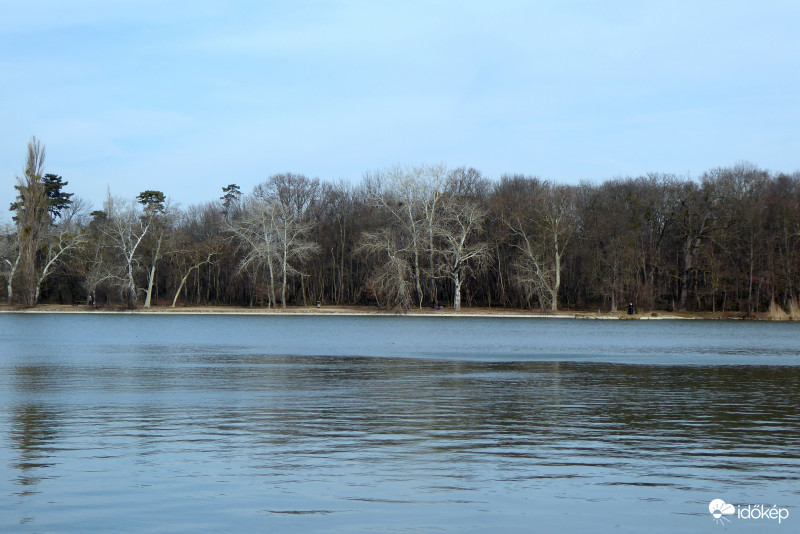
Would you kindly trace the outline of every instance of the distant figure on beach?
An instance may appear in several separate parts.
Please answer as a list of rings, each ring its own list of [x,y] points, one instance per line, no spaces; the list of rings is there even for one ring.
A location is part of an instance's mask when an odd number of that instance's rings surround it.
[[[89,295],[88,303],[90,307],[94,307],[94,299],[93,295]]]
[[[634,313],[634,307],[633,303],[629,303],[628,308],[628,315],[633,315]]]
[[[438,300],[435,306],[434,307],[435,310],[441,310],[443,307],[441,301],[442,300]]]

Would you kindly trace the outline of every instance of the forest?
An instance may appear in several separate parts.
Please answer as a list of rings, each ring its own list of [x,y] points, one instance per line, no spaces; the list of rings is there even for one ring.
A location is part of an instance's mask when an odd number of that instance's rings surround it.
[[[372,305],[384,309],[403,310],[440,305],[459,311],[463,306],[555,310],[566,309],[614,311],[632,302],[638,310],[674,310],[755,313],[778,307],[795,315],[800,284],[800,173],[773,173],[749,163],[709,170],[697,179],[658,173],[569,186],[532,176],[511,173],[491,180],[474,168],[434,165],[400,166],[364,173],[359,183],[325,181],[290,172],[266,177],[252,192],[243,192],[237,184],[220,184],[220,197],[183,208],[169,201],[169,192],[146,188],[135,198],[108,197],[99,211],[67,191],[69,183],[60,175],[45,172],[45,148],[35,137],[28,144],[23,173],[16,180],[17,199],[11,206],[13,221],[0,230],[0,276],[8,305],[31,307],[39,303],[92,304],[99,307],[203,306],[284,307],[300,305]]]

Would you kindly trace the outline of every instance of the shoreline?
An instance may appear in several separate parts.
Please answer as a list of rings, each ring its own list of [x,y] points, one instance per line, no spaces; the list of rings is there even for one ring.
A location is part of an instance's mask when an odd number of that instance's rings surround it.
[[[404,311],[383,310],[370,306],[293,306],[285,308],[246,308],[231,306],[220,306],[154,307],[131,310],[119,307],[111,308],[91,308],[87,305],[68,305],[44,304],[31,308],[26,308],[4,305],[0,306],[0,313],[41,314],[46,313],[97,314],[117,314],[140,315],[144,314],[165,315],[173,314],[182,315],[239,315],[254,316],[261,315],[290,316],[347,316],[422,317],[467,317],[490,318],[553,319],[615,320],[753,320],[768,321],[775,320],[766,312],[756,314],[749,316],[741,312],[664,312],[660,311],[646,312],[629,315],[624,310],[615,313],[579,310],[566,310],[555,312],[538,312],[522,309],[490,308],[464,308],[459,313],[449,309],[435,310],[427,308]]]

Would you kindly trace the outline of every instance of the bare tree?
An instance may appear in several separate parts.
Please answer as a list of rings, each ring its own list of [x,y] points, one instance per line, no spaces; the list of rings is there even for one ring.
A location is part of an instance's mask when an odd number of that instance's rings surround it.
[[[769,234],[773,243],[775,259],[775,284],[782,294],[783,304],[790,310],[794,310],[793,318],[797,318],[800,313],[800,306],[797,301],[798,280],[800,275],[800,227],[800,172],[796,172],[792,175],[781,174],[770,185],[766,196],[767,204],[766,230]]]
[[[578,237],[581,241],[577,261],[584,266],[582,276],[587,293],[609,300],[610,311],[615,313],[621,299],[633,293],[639,260],[636,242],[636,225],[632,223],[631,182],[613,180],[596,187],[584,182],[576,191],[579,216],[582,223]],[[629,296],[630,301],[636,300],[633,296]]]
[[[450,197],[445,203],[441,220],[435,227],[435,234],[440,240],[437,252],[442,260],[440,269],[444,271],[453,283],[454,291],[454,311],[461,311],[461,289],[464,279],[471,273],[471,269],[487,260],[489,256],[488,244],[482,238],[482,232],[487,211],[474,201],[457,197]]]
[[[215,263],[214,256],[221,256],[227,239],[223,237],[223,223],[230,221],[231,216],[237,216],[240,205],[238,194],[233,197],[236,201],[236,212],[231,211],[231,204],[221,206],[219,202],[212,202],[197,206],[190,206],[186,211],[177,214],[175,229],[170,240],[172,244],[172,249],[169,254],[173,268],[178,274],[180,281],[175,291],[171,306],[174,308],[180,295],[192,273],[197,273],[198,281],[201,267]]]
[[[412,306],[412,298],[411,267],[408,261],[409,251],[400,245],[396,236],[388,227],[376,231],[363,233],[356,249],[357,253],[376,260],[376,265],[368,278],[367,282],[380,307],[383,300],[383,307],[392,307],[407,310]]]
[[[137,306],[138,292],[137,278],[142,266],[140,255],[140,248],[154,223],[153,215],[141,211],[136,202],[119,200],[109,196],[105,206],[105,216],[98,227],[105,237],[104,242],[111,254],[102,256],[103,262],[100,266],[103,274],[93,277],[102,280],[113,281],[121,290],[127,301],[128,307],[134,310]]]
[[[310,236],[315,224],[321,190],[319,180],[289,173],[274,175],[266,182],[256,187],[253,195],[272,204],[274,225],[276,230],[282,280],[281,289],[281,306],[285,309],[288,277],[299,277],[302,287],[304,287],[304,275],[302,265],[312,257],[318,254],[320,249],[319,245],[311,240]],[[304,289],[302,297],[306,299]]]
[[[399,166],[387,171],[380,171],[365,175],[371,200],[375,206],[389,214],[398,228],[403,234],[403,240],[409,242],[410,248],[412,272],[418,307],[422,307],[423,295],[421,276],[420,256],[423,252],[423,223],[420,211],[424,195],[421,182],[412,170]]]
[[[169,253],[167,243],[172,236],[173,224],[177,216],[175,210],[169,205],[163,192],[148,189],[137,196],[137,200],[143,207],[143,213],[142,217],[148,221],[149,234],[144,243],[145,247],[142,251],[142,257],[147,260],[148,265],[147,282],[143,307],[147,308],[151,307],[153,291],[157,265],[162,258]]]
[[[261,199],[247,198],[244,203],[240,217],[230,222],[229,229],[236,238],[245,254],[239,264],[239,273],[245,272],[249,269],[262,269],[266,268],[268,276],[269,301],[268,306],[273,307],[277,305],[275,294],[275,283],[279,262],[279,253],[277,210],[274,203]]]
[[[32,307],[36,302],[38,291],[37,255],[51,221],[46,189],[42,181],[44,169],[45,148],[34,136],[27,146],[27,157],[23,176],[17,178],[17,200],[12,206],[12,210],[16,211],[15,219],[18,233],[18,256],[15,260],[13,271],[19,268],[23,303]],[[9,301],[13,292],[9,291]],[[13,288],[9,282],[9,289]]]
[[[561,284],[562,260],[569,244],[575,233],[578,223],[572,191],[568,186],[558,186],[532,178],[515,177],[502,180],[500,186],[510,189],[519,197],[508,212],[503,214],[503,220],[511,234],[513,246],[521,253],[518,262],[518,282],[523,288],[536,293],[543,307],[548,306],[555,312],[558,308],[558,295]]]
[[[179,296],[186,283],[187,280],[193,271],[197,270],[202,266],[211,263],[215,252],[208,252],[204,258],[200,257],[200,258],[193,254],[193,261],[190,261],[187,268],[185,269],[185,273],[180,282],[176,290],[171,306],[173,308],[175,307]]]
[[[313,222],[302,220],[290,207],[283,204],[277,204],[277,210],[276,225],[278,241],[277,240],[282,278],[281,291],[281,307],[286,308],[286,293],[288,276],[303,276],[301,265],[311,257],[319,252],[318,244],[308,239],[313,227]]]
[[[439,272],[435,263],[436,248],[435,235],[441,213],[441,199],[446,194],[448,185],[454,181],[444,165],[422,165],[413,167],[395,167],[389,170],[369,173],[365,177],[373,204],[387,214],[403,233],[402,239],[409,243],[410,262],[418,307],[422,307],[424,298],[423,279],[427,276],[429,297],[432,301],[436,301],[436,281]],[[427,266],[422,268],[423,256],[427,254]]]
[[[13,284],[21,256],[20,241],[20,233],[17,226],[6,225],[2,232],[3,236],[0,242],[0,272],[6,283],[7,295],[7,301],[9,305],[13,302]]]
[[[281,276],[281,307],[286,308],[289,277],[304,276],[302,264],[319,252],[319,245],[309,238],[314,225],[310,215],[316,203],[320,182],[296,175],[275,175],[265,183],[257,186],[252,196],[245,201],[241,217],[230,224],[230,228],[246,254],[240,264],[240,272],[254,266],[268,269],[270,304],[275,305],[275,278]]]
[[[38,273],[35,291],[34,302],[38,303],[40,296],[41,286],[55,267],[63,263],[71,253],[86,243],[89,235],[81,228],[76,225],[66,223],[58,226],[52,226],[49,230],[46,242],[42,248],[42,266]]]
[[[428,268],[424,271],[428,278],[429,294],[430,302],[435,304],[437,300],[437,284],[438,272],[435,257],[437,253],[436,244],[437,229],[440,225],[443,207],[443,197],[446,193],[449,186],[456,182],[453,173],[447,173],[445,165],[433,165],[429,166],[421,166],[414,169],[415,175],[420,184],[420,193],[419,198],[422,215],[423,229],[427,236],[426,246],[428,258]]]
[[[697,268],[697,256],[699,248],[702,242],[710,238],[718,220],[714,215],[714,210],[719,207],[713,185],[708,181],[701,187],[691,181],[686,181],[678,184],[678,193],[673,220],[682,260],[679,270],[680,287],[679,302],[679,310],[686,310],[691,278]]]
[[[747,281],[747,301],[748,311],[755,311],[757,304],[754,294],[756,290],[757,266],[768,255],[767,246],[769,240],[765,233],[765,199],[768,189],[769,176],[767,172],[759,169],[750,163],[742,162],[729,169],[714,169],[703,176],[703,189],[714,197],[707,202],[710,221],[700,239],[712,240],[727,252],[733,256],[730,262],[740,268]]]

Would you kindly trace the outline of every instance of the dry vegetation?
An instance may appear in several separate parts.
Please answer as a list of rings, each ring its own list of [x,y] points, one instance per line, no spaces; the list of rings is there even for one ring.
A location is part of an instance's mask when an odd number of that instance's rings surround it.
[[[439,303],[455,311],[518,314],[568,313],[598,317],[626,310],[629,301],[646,316],[683,313],[799,320],[797,297],[800,287],[800,174],[772,174],[749,164],[711,170],[698,180],[657,174],[575,186],[560,185],[531,176],[505,175],[491,182],[474,169],[437,166],[399,167],[365,174],[360,184],[330,183],[293,174],[273,175],[245,196],[235,183],[222,188],[221,199],[179,209],[159,190],[145,190],[135,199],[108,198],[102,209],[87,214],[84,203],[70,197],[60,176],[43,174],[44,148],[35,140],[29,145],[27,170],[18,181],[14,224],[5,227],[0,242],[0,272],[9,304],[29,307],[55,303],[82,304],[91,299],[104,309],[166,307],[250,311],[256,309],[311,310],[358,310],[425,313]]]

